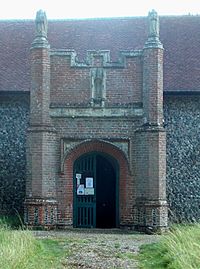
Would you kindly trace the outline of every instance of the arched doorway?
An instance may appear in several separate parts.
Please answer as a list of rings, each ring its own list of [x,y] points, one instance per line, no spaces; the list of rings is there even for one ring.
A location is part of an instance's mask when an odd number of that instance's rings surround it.
[[[74,166],[74,210],[73,214],[75,227],[83,227],[87,228],[91,227],[96,228],[115,228],[118,224],[118,164],[111,156],[96,152],[92,152],[82,156],[75,161]]]

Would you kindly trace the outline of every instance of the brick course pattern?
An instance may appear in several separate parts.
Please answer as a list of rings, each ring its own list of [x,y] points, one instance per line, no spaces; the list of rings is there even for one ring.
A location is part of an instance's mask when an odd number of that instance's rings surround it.
[[[199,85],[199,56],[198,44],[199,34],[198,27],[199,17],[161,18],[161,38],[165,47],[164,59],[162,45],[159,39],[159,28],[158,17],[155,12],[150,12],[148,26],[144,18],[50,22],[49,41],[54,49],[50,49],[47,37],[47,26],[44,12],[36,22],[36,36],[33,40],[33,22],[1,22],[1,31],[7,28],[7,33],[2,40],[1,60],[3,64],[0,71],[2,75],[0,109],[0,137],[0,189],[1,213],[22,211],[25,187],[25,144],[29,105],[28,96],[16,96],[12,91],[29,91],[31,81],[30,102],[30,125],[27,131],[27,164],[25,214],[25,222],[30,226],[54,227],[60,225],[73,225],[73,168],[75,160],[85,153],[99,152],[118,162],[119,172],[119,226],[128,226],[143,230],[161,229],[167,227],[167,213],[166,192],[170,210],[170,220],[186,220],[195,221],[199,219],[199,143],[198,139],[199,127],[199,96],[191,97],[170,96],[165,98],[165,113],[167,133],[167,187],[166,182],[166,135],[163,126],[163,58],[165,72],[164,83],[166,92],[194,91],[198,93]],[[32,41],[30,62],[28,62],[29,45]],[[15,42],[9,42],[14,35]],[[182,64],[183,68],[176,68]],[[5,67],[9,66],[9,73]],[[187,49],[187,54],[183,55]]]
[[[56,225],[73,225],[73,171],[75,160],[86,153],[98,152],[108,155],[119,164],[119,218],[117,222],[121,226],[129,226],[144,230],[149,229],[162,229],[167,227],[167,211],[165,182],[166,170],[165,160],[166,145],[165,131],[162,126],[163,122],[162,100],[163,86],[163,49],[158,37],[158,15],[154,12],[149,14],[150,24],[149,35],[143,50],[122,52],[118,62],[110,62],[110,51],[87,51],[87,61],[79,63],[73,50],[50,50],[47,38],[45,13],[41,13],[39,17],[45,19],[37,21],[36,16],[36,35],[31,48],[31,103],[30,126],[28,130],[27,151],[27,176],[25,210],[25,221],[30,226],[45,226],[52,227]],[[62,144],[67,140],[71,148],[62,155]],[[79,141],[72,147],[74,139]],[[81,108],[83,115],[76,112]],[[52,107],[54,111],[53,118],[51,113]],[[124,143],[124,148],[118,145]],[[156,19],[156,28],[153,24]]]
[[[170,218],[171,221],[198,221],[200,217],[199,214],[199,184],[199,167],[198,140],[200,111],[199,109],[200,97],[196,96],[179,96],[165,96],[164,101],[164,112],[167,135],[167,172],[166,176],[167,182],[167,201],[169,206]],[[1,131],[1,152],[1,181],[1,214],[11,214],[16,212],[16,208],[21,214],[23,211],[23,203],[25,195],[25,186],[26,170],[25,145],[27,124],[29,119],[29,96],[25,96],[18,94],[5,94],[1,96],[1,115],[0,119]],[[133,213],[136,219],[142,219],[142,212]],[[58,182],[62,181],[62,176],[60,176]],[[76,134],[76,126],[73,133]],[[63,174],[63,181],[66,179]],[[27,221],[27,214],[24,220]]]
[[[79,158],[82,155],[89,152],[97,152],[106,154],[112,156],[116,160],[119,165],[119,204],[120,220],[120,224],[133,224],[131,219],[132,213],[132,201],[134,198],[133,180],[131,177],[128,162],[123,152],[116,147],[107,142],[93,141],[89,141],[80,144],[71,150],[66,159],[64,173],[60,178],[59,183],[57,187],[58,193],[57,198],[58,196],[59,207],[58,205],[59,217],[62,224],[63,220],[65,224],[73,224],[73,218],[72,220],[73,212],[72,213],[73,205],[73,167],[75,160]]]

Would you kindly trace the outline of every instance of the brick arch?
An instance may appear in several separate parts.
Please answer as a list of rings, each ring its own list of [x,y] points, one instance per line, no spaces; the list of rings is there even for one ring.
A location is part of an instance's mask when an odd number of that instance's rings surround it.
[[[127,164],[127,168],[130,172],[130,169],[129,162],[124,152],[118,148],[118,147],[111,143],[103,140],[99,140],[94,139],[90,140],[86,140],[82,142],[75,146],[71,149],[67,153],[64,157],[64,163],[66,163],[66,160],[70,158],[70,157],[72,153],[75,158],[73,158],[74,161],[84,154],[87,153],[94,151],[105,153],[111,156],[113,156],[118,162],[118,160],[119,155]],[[66,164],[65,167],[63,168],[66,168]]]
[[[62,186],[60,186],[62,190],[62,197],[58,198],[60,206],[62,213],[62,219],[64,218],[65,222],[69,224],[73,224],[73,170],[74,162],[80,157],[85,154],[91,153],[95,151],[101,153],[106,154],[110,156],[118,163],[119,169],[119,219],[120,223],[127,222],[127,216],[131,216],[130,207],[128,205],[130,198],[130,191],[131,179],[129,171],[129,165],[125,155],[121,150],[112,144],[108,142],[96,140],[86,141],[81,143],[73,148],[67,155],[65,159],[64,169],[64,173],[61,178]]]

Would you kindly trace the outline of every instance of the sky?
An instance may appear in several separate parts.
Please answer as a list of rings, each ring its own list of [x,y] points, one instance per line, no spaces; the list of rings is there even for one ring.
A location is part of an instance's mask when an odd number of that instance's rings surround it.
[[[45,11],[48,19],[62,19],[85,18],[114,17],[146,16],[150,10],[155,9],[159,15],[189,15],[187,14],[195,15],[200,14],[200,0],[128,0],[55,0],[0,0],[2,2],[0,10],[0,19],[34,19],[37,10],[41,9]]]

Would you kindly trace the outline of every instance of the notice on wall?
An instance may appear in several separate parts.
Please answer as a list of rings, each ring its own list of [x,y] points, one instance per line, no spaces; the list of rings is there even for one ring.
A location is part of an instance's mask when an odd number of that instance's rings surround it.
[[[86,177],[86,188],[93,188],[93,178],[91,177]]]
[[[79,180],[81,179],[81,174],[76,174],[76,179],[80,179]]]
[[[77,189],[77,195],[84,195],[85,193],[85,189],[83,184],[80,184]]]
[[[82,174],[76,174],[77,187],[80,185],[81,175]]]
[[[94,188],[85,188],[85,195],[94,195]]]

